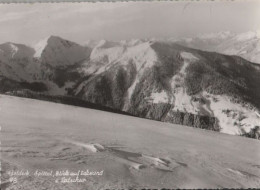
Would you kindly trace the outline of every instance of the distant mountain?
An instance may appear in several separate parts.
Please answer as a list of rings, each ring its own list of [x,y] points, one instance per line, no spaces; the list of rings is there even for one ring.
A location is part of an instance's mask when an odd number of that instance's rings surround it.
[[[0,45],[0,52],[4,55],[0,57],[0,75],[5,83],[6,84],[1,86],[2,90],[5,86],[10,85],[18,89],[23,88],[24,84],[31,89],[35,87],[35,83],[40,84],[42,90],[47,89],[50,94],[62,94],[66,93],[65,86],[71,84],[67,81],[72,79],[73,77],[80,78],[79,74],[76,70],[81,63],[89,59],[91,49],[63,39],[59,37],[51,36],[39,42],[34,49],[26,46],[9,43]],[[62,85],[65,88],[61,88]]]
[[[86,59],[88,59],[90,51],[89,48],[81,46],[73,42],[54,36],[50,36],[50,37],[41,41],[37,44],[35,48],[36,50],[35,57],[40,57],[41,61],[48,65],[52,67],[61,66],[65,66],[74,65]]]
[[[39,70],[40,65],[36,63],[34,63],[33,56],[35,52],[35,50],[34,49],[27,46],[20,44],[10,43],[0,44],[0,75],[7,78],[11,80],[20,81],[31,81],[35,80],[35,76],[39,74],[40,70],[40,68]]]
[[[95,43],[92,48],[79,45],[61,38],[52,36],[41,42],[36,46],[35,50],[31,49],[31,53],[22,58],[24,62],[17,60],[11,49],[0,47],[0,51],[4,56],[0,56],[0,91],[4,93],[13,91],[20,92],[26,89],[51,95],[70,96],[90,102],[126,112],[132,115],[162,121],[209,129],[231,134],[244,134],[259,125],[260,119],[258,115],[260,108],[260,65],[248,61],[238,56],[231,56],[189,48],[170,41],[166,42],[143,40],[136,40],[116,42],[111,42],[103,40]],[[29,47],[23,46],[21,52],[26,52]],[[17,77],[13,77],[12,73],[16,73]]]
[[[200,35],[194,38],[174,39],[170,40],[182,45],[189,47],[203,50],[208,51],[213,51],[229,55],[237,55],[242,57],[252,62],[259,63],[260,65],[260,32],[254,32],[250,31],[250,32],[243,33],[241,34],[237,34],[229,32],[223,32],[208,34]]]

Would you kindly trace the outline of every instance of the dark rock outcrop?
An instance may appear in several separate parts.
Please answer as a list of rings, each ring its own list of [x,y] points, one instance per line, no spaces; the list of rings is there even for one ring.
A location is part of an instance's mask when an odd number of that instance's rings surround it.
[[[258,126],[256,126],[253,128],[248,132],[243,132],[245,133],[241,135],[243,136],[256,139],[260,140],[260,127]]]
[[[214,117],[199,115],[188,113],[176,111],[170,111],[164,121],[167,122],[171,123],[176,124],[184,125],[192,127],[199,128],[216,131],[220,131],[220,129],[217,123],[218,123],[217,119]]]

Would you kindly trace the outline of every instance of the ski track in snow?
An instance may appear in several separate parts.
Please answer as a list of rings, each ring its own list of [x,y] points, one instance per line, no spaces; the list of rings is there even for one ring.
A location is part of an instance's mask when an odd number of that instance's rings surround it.
[[[107,146],[107,147],[102,145],[98,143],[85,143],[74,141],[66,140],[63,142],[67,142],[72,144],[76,146],[82,147],[94,153],[101,152],[110,154],[115,157],[116,157],[117,161],[121,162],[121,163],[125,164],[131,168],[133,168],[137,170],[143,169],[149,167],[156,169],[159,169],[172,172],[175,167],[182,166],[176,163],[171,163],[175,161],[170,161],[165,158],[165,159],[160,158],[147,155],[124,150],[124,149],[116,147]]]

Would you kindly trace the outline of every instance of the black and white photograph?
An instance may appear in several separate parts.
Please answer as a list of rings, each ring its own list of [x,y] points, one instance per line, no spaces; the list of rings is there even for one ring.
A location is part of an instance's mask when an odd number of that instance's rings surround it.
[[[186,0],[180,1],[93,2],[25,3],[0,4],[0,178],[1,190],[56,190],[177,189],[203,189],[260,188],[260,0],[217,0],[213,1],[203,0],[198,1]]]

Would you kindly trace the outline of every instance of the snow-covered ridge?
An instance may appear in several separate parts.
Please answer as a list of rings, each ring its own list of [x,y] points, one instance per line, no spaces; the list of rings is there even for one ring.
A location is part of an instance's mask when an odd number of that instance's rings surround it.
[[[260,63],[260,50],[259,46],[260,32],[258,31],[251,31],[243,33],[236,33],[228,31],[220,31],[222,32],[200,34],[194,37],[181,38],[157,39],[136,39],[116,41],[99,40],[101,41],[93,40],[88,40],[81,46],[85,46],[93,48],[94,50],[98,48],[108,49],[114,47],[120,47],[127,46],[127,47],[139,45],[151,41],[158,41],[181,42],[185,42],[184,46],[185,45],[189,46],[196,49],[201,49],[211,51],[216,51],[220,53],[232,54],[241,56],[244,58],[254,62]],[[53,45],[57,45],[62,41],[68,41],[63,39],[56,36],[51,36],[43,39],[33,46],[34,50],[35,50],[34,57],[39,58],[41,57],[43,51],[49,43]],[[13,52],[16,52],[15,46],[13,46]],[[203,48],[203,42],[206,45]],[[92,57],[95,55],[94,51]]]
[[[158,41],[178,43],[185,46],[191,47],[197,49],[201,49],[207,51],[213,51],[229,55],[237,55],[242,57],[252,62],[260,63],[260,31],[252,31],[241,33],[236,33],[228,31],[220,31],[222,32],[200,34],[196,36],[192,37],[182,38],[157,39],[138,39],[126,40],[118,42],[109,43],[118,44],[113,46],[135,46],[146,42],[153,41]],[[108,41],[105,42],[108,44]],[[101,43],[102,41],[98,42]]]
[[[105,68],[107,69],[112,66],[112,65],[120,62],[123,66],[129,64],[129,61],[132,61],[135,65],[138,71],[146,67],[151,67],[157,60],[157,56],[153,49],[151,48],[151,44],[150,42],[146,42],[138,44],[134,46],[129,46],[117,44],[114,44],[109,46],[107,45],[104,47],[105,44],[103,40],[102,45],[98,44],[92,51],[90,56],[90,60],[94,62],[103,62],[104,66],[104,67],[100,68],[99,72],[97,73],[103,72]]]

